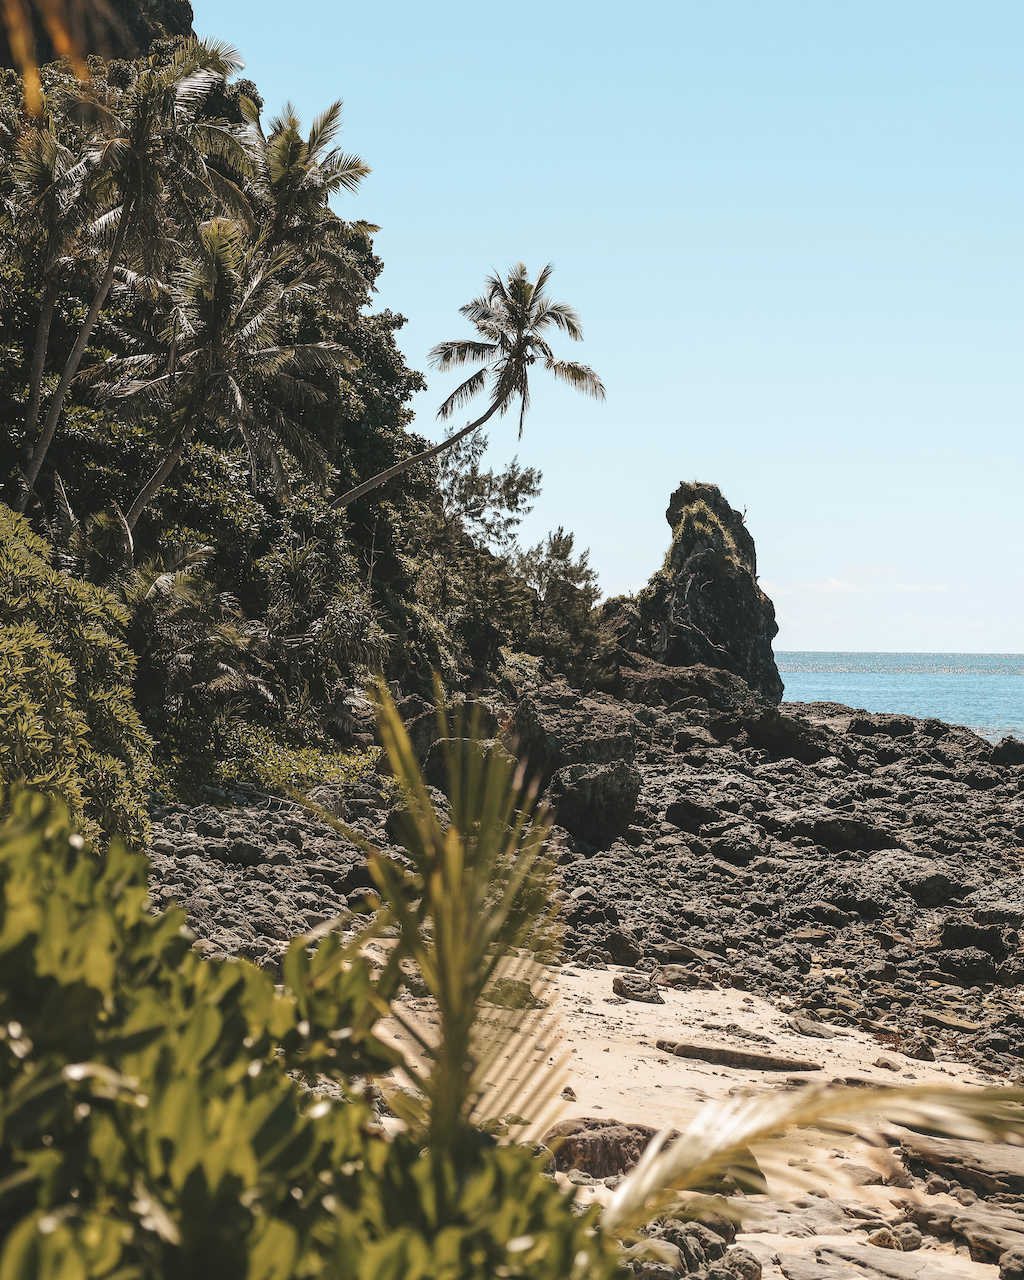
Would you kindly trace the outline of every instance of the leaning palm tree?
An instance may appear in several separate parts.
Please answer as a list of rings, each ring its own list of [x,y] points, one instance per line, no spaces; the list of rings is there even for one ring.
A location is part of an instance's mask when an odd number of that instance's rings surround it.
[[[351,353],[333,343],[281,345],[278,340],[284,301],[309,285],[291,271],[291,257],[285,250],[268,257],[262,243],[251,243],[236,222],[216,217],[200,227],[199,252],[171,277],[166,320],[159,335],[121,333],[133,354],[103,363],[91,376],[110,397],[122,400],[128,415],[146,419],[155,412],[163,424],[164,456],[127,510],[125,518],[130,530],[171,474],[196,432],[202,428],[239,436],[249,453],[254,474],[258,467],[269,468],[283,497],[287,490],[287,466],[281,454],[288,453],[314,481],[326,482],[326,463],[317,442],[296,422],[296,411],[325,400],[325,393],[302,376],[349,368]]]
[[[480,339],[458,339],[440,343],[430,353],[431,363],[442,372],[476,363],[482,366],[457,388],[440,407],[437,415],[445,421],[490,384],[490,401],[484,414],[439,444],[399,462],[342,495],[331,505],[342,508],[403,472],[453,446],[485,424],[495,414],[503,415],[519,400],[519,437],[530,402],[529,370],[539,360],[555,378],[597,399],[605,399],[605,390],[601,380],[589,366],[556,358],[544,334],[552,327],[562,331],[575,342],[583,339],[577,312],[566,304],[551,301],[544,291],[554,267],[548,263],[532,283],[525,265],[518,263],[503,280],[496,274],[487,279],[485,293],[459,309],[477,330]]]
[[[98,237],[112,236],[105,267],[62,373],[25,469],[18,510],[25,511],[53,439],[67,392],[78,369],[119,267],[134,240],[144,254],[158,253],[167,243],[168,214],[173,211],[186,234],[197,203],[214,194],[229,207],[245,205],[241,192],[206,161],[215,156],[243,172],[250,165],[235,129],[221,121],[201,118],[201,106],[211,90],[242,65],[237,53],[225,44],[192,40],[184,43],[167,69],[145,69],[125,92],[111,91],[105,96],[84,88],[79,95],[82,112],[96,118],[96,132],[88,148],[89,177],[85,180],[96,203],[104,210],[93,227]]]

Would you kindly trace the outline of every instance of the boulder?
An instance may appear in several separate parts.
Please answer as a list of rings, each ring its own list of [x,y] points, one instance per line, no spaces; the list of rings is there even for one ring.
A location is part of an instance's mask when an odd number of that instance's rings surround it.
[[[943,972],[956,978],[965,985],[970,986],[995,981],[997,973],[997,962],[990,953],[975,946],[968,946],[957,950],[942,950],[928,957]]]
[[[668,804],[665,815],[665,821],[685,832],[697,834],[703,826],[717,820],[719,816],[718,811],[689,797],[682,797]]]
[[[649,975],[632,970],[628,970],[615,976],[612,986],[613,992],[625,999],[645,1003],[663,1005],[665,1002],[657,988],[650,980]]]
[[[928,1137],[907,1131],[900,1131],[900,1140],[905,1159],[932,1168],[941,1177],[956,1181],[985,1195],[993,1193],[1024,1194],[1024,1148],[1008,1144]]]
[[[1011,734],[1001,740],[992,750],[991,759],[993,764],[1002,766],[1007,765],[1017,766],[1024,765],[1024,743]]]
[[[641,958],[642,953],[634,938],[621,929],[611,929],[602,939],[602,945],[609,953],[616,964],[632,966]]]
[[[626,701],[654,707],[666,707],[675,712],[710,709],[737,715],[757,715],[769,704],[758,696],[742,678],[728,671],[703,663],[677,667],[667,665],[635,650],[635,641],[623,643],[621,638],[614,692]],[[611,602],[610,609],[620,602]]]
[[[717,1266],[723,1268],[735,1280],[761,1280],[762,1274],[762,1266],[760,1261],[753,1252],[741,1246],[734,1246],[727,1251]]]
[[[745,867],[754,859],[763,855],[766,850],[766,839],[764,829],[749,822],[730,828],[723,836],[711,838],[707,842],[708,851],[715,857],[732,865]]]
[[[542,1144],[553,1151],[553,1163],[556,1170],[580,1169],[597,1178],[603,1178],[627,1172],[636,1164],[647,1145],[657,1132],[655,1128],[639,1124],[626,1124],[614,1119],[584,1117],[557,1122],[543,1137]]]
[[[424,779],[431,786],[439,789],[447,795],[449,787],[449,760],[453,759],[459,762],[465,775],[474,756],[485,761],[495,754],[503,758],[509,767],[513,766],[514,760],[502,742],[496,739],[448,738],[435,740],[428,750],[424,770]]]
[[[935,1061],[934,1051],[930,1044],[921,1036],[913,1035],[901,1041],[900,1052],[906,1057],[920,1061]]]
[[[1024,1244],[1016,1245],[1002,1253],[998,1258],[999,1270],[999,1280],[1024,1280]]]
[[[412,748],[421,764],[425,761],[430,749],[440,736],[440,729],[436,712],[432,709],[423,712],[409,720],[405,726]]]
[[[606,764],[610,762],[632,761],[636,752],[634,719],[614,699],[601,695],[584,697],[563,682],[555,682],[523,698],[517,708],[512,727],[519,757],[526,762],[529,771],[540,775],[542,785],[546,785],[560,768],[577,764]]]
[[[634,815],[641,785],[641,776],[638,770],[626,760],[616,760],[608,764],[572,764],[556,771],[546,793],[546,798],[554,810],[558,823],[575,836],[598,848],[606,848],[628,828]]]
[[[821,1071],[821,1065],[804,1060],[784,1058],[776,1056],[737,1050],[716,1045],[704,1045],[658,1039],[655,1044],[658,1049],[676,1056],[704,1061],[717,1065],[736,1067],[741,1069],[792,1072]]]

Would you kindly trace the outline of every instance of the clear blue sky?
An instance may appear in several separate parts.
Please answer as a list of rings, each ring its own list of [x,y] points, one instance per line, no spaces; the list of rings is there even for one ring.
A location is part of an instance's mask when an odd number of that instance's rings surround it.
[[[605,405],[540,383],[521,446],[510,418],[491,430],[491,457],[542,467],[545,490],[523,533],[530,542],[563,523],[590,552],[607,594],[639,589],[659,565],[670,535],[662,512],[680,478],[715,481],[747,518],[758,547],[762,580],[780,613],[779,649],[1024,651],[1022,540],[1022,170],[1024,7],[1019,0],[632,0],[521,0],[513,5],[414,0],[281,5],[263,0],[196,0],[196,30],[237,44],[272,113],[290,97],[306,121],[336,97],[345,99],[346,145],[374,167],[372,177],[338,211],[382,225],[376,245],[386,264],[378,301],[410,319],[399,339],[410,365],[422,369],[435,341],[467,332],[456,308],[480,290],[485,273],[522,258],[532,269],[553,260],[552,293],[580,309],[587,341],[559,346],[596,367],[609,389]],[[418,430],[435,434],[434,412],[454,380],[428,374],[429,390],[417,398]]]

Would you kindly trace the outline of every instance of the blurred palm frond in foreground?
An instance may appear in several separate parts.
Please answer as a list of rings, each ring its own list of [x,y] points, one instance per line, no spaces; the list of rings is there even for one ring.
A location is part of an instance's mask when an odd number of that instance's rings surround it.
[[[853,1134],[882,1147],[894,1124],[979,1141],[1024,1142],[1024,1089],[919,1086],[893,1089],[840,1088],[804,1086],[795,1093],[781,1092],[755,1097],[732,1098],[707,1104],[681,1136],[667,1128],[656,1136],[604,1212],[602,1226],[613,1234],[629,1231],[678,1201],[677,1192],[705,1186],[756,1149],[758,1168],[769,1178],[784,1171],[774,1167],[773,1158],[787,1130],[812,1127],[828,1132]]]
[[[23,78],[26,111],[36,116],[43,110],[37,46],[41,35],[50,44],[56,59],[66,59],[81,80],[88,79],[87,51],[107,52],[112,34],[120,40],[124,35],[124,24],[106,0],[0,0],[0,13],[12,62]]]
[[[422,1104],[406,1093],[394,1093],[390,1105],[403,1120],[448,1152],[468,1152],[477,1146],[481,1124],[492,1129],[514,1097],[531,1087],[532,1113],[538,1115],[562,1083],[558,1070],[549,1070],[542,1086],[537,1078],[552,1058],[558,1020],[541,998],[549,983],[535,957],[554,958],[557,943],[552,896],[555,868],[544,850],[551,822],[545,806],[537,802],[537,785],[500,741],[480,738],[478,717],[448,719],[438,688],[439,739],[446,758],[450,813],[441,812],[423,777],[406,730],[384,683],[377,683],[380,732],[401,797],[395,820],[396,834],[410,861],[405,868],[367,843],[360,834],[338,823],[347,837],[364,849],[383,904],[375,928],[393,926],[398,936],[381,979],[381,990],[392,990],[410,964],[437,1005],[439,1032],[429,1037],[413,1018],[393,1003],[389,1012],[416,1046],[406,1056],[406,1073],[426,1098]]]

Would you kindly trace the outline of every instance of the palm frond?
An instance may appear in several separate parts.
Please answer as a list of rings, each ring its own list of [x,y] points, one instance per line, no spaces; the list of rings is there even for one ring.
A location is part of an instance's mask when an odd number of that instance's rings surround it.
[[[458,408],[473,398],[486,386],[487,372],[485,368],[477,371],[456,388],[442,404],[439,409],[437,416],[443,420],[449,419]]]
[[[538,299],[542,294],[544,289],[554,270],[554,264],[548,263],[542,268],[533,284],[533,295],[534,299]]]
[[[873,1090],[822,1087],[753,1098],[729,1099],[708,1104],[671,1146],[665,1146],[674,1133],[666,1129],[656,1136],[603,1213],[602,1228],[614,1234],[649,1219],[684,1189],[701,1186],[733,1164],[742,1153],[787,1129],[812,1125],[868,1137],[878,1132],[880,1116],[890,1123],[927,1128],[974,1140],[1021,1141],[1024,1137],[1024,1090],[1004,1088],[975,1090],[944,1086],[928,1086]]]
[[[281,115],[273,117],[269,123],[269,131],[271,136],[292,131],[297,132],[301,126],[296,107],[288,100],[283,109]]]
[[[380,734],[407,807],[400,838],[414,865],[414,886],[401,868],[379,857],[370,860],[373,876],[401,931],[401,949],[414,961],[438,1005],[441,1028],[429,1075],[418,1080],[428,1100],[430,1138],[453,1150],[464,1143],[485,1091],[485,1074],[516,1036],[522,1016],[480,1023],[481,998],[505,960],[515,950],[541,938],[551,944],[551,868],[543,853],[551,821],[544,809],[537,810],[537,784],[524,785],[523,771],[506,751],[481,747],[474,725],[449,728],[439,700],[440,729],[449,745],[447,753],[451,822],[443,825],[430,799],[404,726],[382,681],[377,683]],[[420,894],[419,907],[410,906],[408,892],[413,886]],[[430,919],[429,939],[421,925]]]
[[[550,325],[554,325],[563,331],[572,339],[576,341],[582,341],[583,334],[578,315],[575,309],[566,304],[545,301],[534,316],[533,325],[535,329],[540,330]]]
[[[548,1070],[548,1051],[537,1057],[536,1035],[523,1036],[523,1026],[553,1028],[549,1013],[486,1002],[485,995],[496,978],[525,983],[536,979],[540,967],[528,957],[515,958],[519,948],[553,947],[555,940],[551,895],[553,868],[543,853],[551,819],[537,804],[537,785],[524,786],[523,771],[507,752],[479,742],[479,724],[447,721],[438,685],[439,729],[449,746],[447,757],[451,820],[443,820],[433,805],[404,726],[382,680],[376,691],[381,736],[403,800],[398,836],[413,866],[411,872],[380,854],[363,836],[334,821],[334,825],[366,852],[383,904],[373,927],[395,924],[400,937],[376,986],[382,996],[402,981],[405,964],[414,963],[438,1007],[440,1031],[430,1036],[399,1008],[382,1005],[405,1029],[419,1052],[406,1051],[406,1070],[427,1099],[420,1105],[399,1091],[389,1098],[392,1109],[439,1148],[455,1153],[476,1150],[475,1125],[491,1117],[525,1081],[546,1072],[546,1086],[532,1091],[533,1102],[541,1102],[561,1080]]]
[[[244,70],[245,64],[238,50],[226,41],[208,37],[202,38],[188,37],[176,52],[171,69],[179,73],[188,67],[192,66],[216,72],[220,77],[229,77]]]
[[[328,158],[321,166],[320,173],[325,186],[332,193],[338,190],[343,190],[351,194],[355,193],[363,179],[373,171],[369,166],[355,154],[338,153]]]
[[[429,351],[428,358],[433,366],[442,372],[471,363],[488,363],[497,352],[496,344],[480,342],[472,340],[452,340],[437,344]]]
[[[328,146],[341,131],[343,102],[337,100],[315,117],[308,136],[308,150],[310,155],[315,158]]]
[[[603,400],[607,397],[604,386],[598,375],[588,366],[575,362],[549,358],[544,361],[545,368],[553,374],[555,378],[598,400]]]

